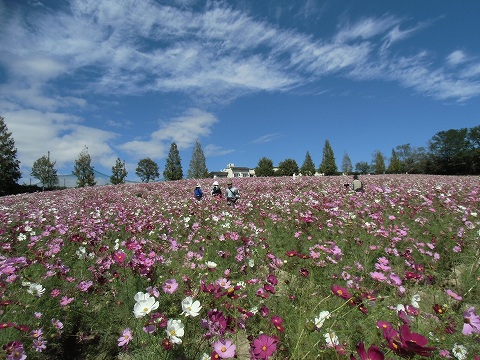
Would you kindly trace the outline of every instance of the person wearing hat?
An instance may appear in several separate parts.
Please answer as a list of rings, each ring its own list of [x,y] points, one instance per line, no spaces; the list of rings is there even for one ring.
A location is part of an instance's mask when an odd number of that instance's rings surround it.
[[[233,185],[231,180],[228,180],[227,185],[227,192],[226,190],[227,202],[230,206],[231,205],[235,204],[239,197],[240,197],[238,189],[235,187]]]
[[[203,197],[203,192],[201,188],[200,184],[197,183],[196,187],[194,191],[194,195],[197,200],[201,200]]]
[[[222,196],[222,191],[219,185],[218,181],[214,181],[212,190],[211,191],[211,195],[217,197],[217,196],[221,198]]]

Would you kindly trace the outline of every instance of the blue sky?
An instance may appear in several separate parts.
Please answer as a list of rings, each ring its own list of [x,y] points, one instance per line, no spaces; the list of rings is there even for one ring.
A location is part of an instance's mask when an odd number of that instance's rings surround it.
[[[178,144],[186,176],[195,141],[200,140],[210,172],[221,170],[229,163],[253,168],[263,156],[270,158],[275,165],[290,157],[301,166],[308,150],[317,168],[321,162],[325,140],[330,142],[339,168],[346,152],[354,165],[361,161],[371,162],[373,153],[381,150],[387,161],[396,146],[407,144],[423,148],[438,131],[480,126],[480,1],[427,0],[423,1],[281,0],[198,1],[190,0],[0,0],[0,111],[15,141],[24,182],[28,183],[33,162],[49,152],[60,174],[70,174],[81,150],[87,145],[95,169],[109,175],[117,157],[126,161],[129,180],[138,180],[135,169],[139,160],[148,157],[156,161],[162,173],[171,142]]]

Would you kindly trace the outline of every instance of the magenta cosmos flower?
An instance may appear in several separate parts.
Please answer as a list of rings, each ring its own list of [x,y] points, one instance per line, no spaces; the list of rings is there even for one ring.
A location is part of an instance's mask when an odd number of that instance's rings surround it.
[[[371,346],[366,352],[364,344],[361,341],[356,347],[357,352],[358,356],[359,354],[360,360],[384,360],[384,355],[377,346]],[[352,360],[357,360],[355,356],[351,353],[350,358]]]
[[[480,333],[480,317],[474,313],[475,309],[476,308],[472,307],[469,310],[464,312],[464,324],[462,332],[465,335],[470,335],[476,333]]]
[[[267,359],[273,355],[277,348],[277,341],[278,341],[276,337],[272,337],[262,334],[253,341],[253,353],[256,359]]]
[[[219,357],[222,358],[232,358],[235,356],[236,346],[237,345],[233,344],[231,340],[227,339],[223,339],[217,341],[213,344],[214,350]]]

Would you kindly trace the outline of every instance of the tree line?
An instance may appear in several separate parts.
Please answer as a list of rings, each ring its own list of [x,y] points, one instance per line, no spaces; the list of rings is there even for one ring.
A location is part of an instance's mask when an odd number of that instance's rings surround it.
[[[370,163],[363,161],[356,163],[354,168],[347,152],[343,156],[340,170],[338,169],[334,153],[328,139],[324,143],[322,159],[317,169],[308,150],[305,158],[300,168],[294,159],[289,158],[282,161],[275,168],[272,160],[267,157],[261,157],[255,169],[255,176],[290,176],[297,174],[311,176],[317,173],[325,175],[352,174],[398,174],[402,173],[454,175],[480,175],[480,125],[472,128],[452,129],[436,133],[428,143],[428,148],[414,148],[407,144],[397,146],[392,150],[388,166],[384,155],[379,151],[374,152]],[[38,191],[38,186],[21,185],[17,183],[21,177],[20,163],[17,159],[17,151],[14,140],[5,123],[4,118],[0,116],[0,195],[12,194],[21,192]],[[55,162],[50,159],[50,152],[35,161],[30,175],[39,180],[43,190],[57,188],[58,178]],[[73,173],[77,178],[77,187],[96,186],[94,168],[86,146],[76,158]],[[195,179],[212,177],[206,166],[206,160],[200,142],[196,140],[186,178]],[[166,181],[179,180],[184,177],[180,156],[176,143],[172,142],[162,176]],[[150,158],[144,158],[138,162],[135,173],[144,183],[159,180],[160,176],[158,164]],[[110,181],[113,185],[125,183],[128,174],[124,160],[118,158],[113,166]]]

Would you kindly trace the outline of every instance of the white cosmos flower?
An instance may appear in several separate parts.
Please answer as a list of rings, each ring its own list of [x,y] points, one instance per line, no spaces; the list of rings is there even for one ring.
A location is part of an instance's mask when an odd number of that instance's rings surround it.
[[[218,265],[214,262],[212,261],[208,261],[207,260],[206,265],[209,269],[215,269],[217,266]]]
[[[314,319],[315,326],[319,329],[323,326],[325,320],[329,318],[330,318],[331,315],[329,311],[321,311],[319,315],[319,316]]]
[[[23,283],[24,286],[28,286],[27,292],[35,296],[40,297],[42,296],[45,291],[45,289],[41,284],[37,284],[28,282]]]
[[[166,333],[170,341],[175,344],[180,344],[182,343],[182,339],[180,338],[184,336],[184,325],[181,320],[179,320],[169,319],[167,323]]]
[[[199,301],[193,301],[193,297],[186,297],[182,302],[182,310],[184,311],[181,313],[186,315],[184,316],[190,316],[194,317],[198,316],[200,311],[202,307]]]
[[[411,300],[411,304],[414,308],[419,309],[420,307],[419,302],[421,299],[420,295],[418,294],[416,294],[412,296]]]
[[[324,336],[327,346],[331,348],[336,346],[339,345],[339,341],[338,338],[334,332],[328,332],[324,334]]]
[[[460,345],[456,343],[455,343],[452,350],[453,355],[459,360],[463,360],[467,359],[467,355],[468,353],[466,348],[464,345]]]
[[[158,301],[148,293],[138,292],[134,298],[136,302],[134,306],[134,310],[133,311],[136,318],[140,318],[148,314],[153,310],[156,310],[159,306]]]

